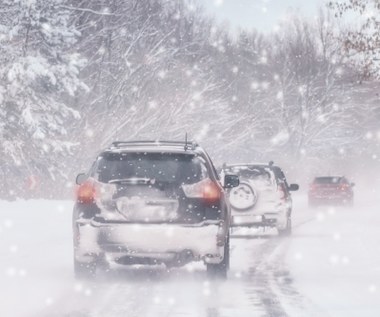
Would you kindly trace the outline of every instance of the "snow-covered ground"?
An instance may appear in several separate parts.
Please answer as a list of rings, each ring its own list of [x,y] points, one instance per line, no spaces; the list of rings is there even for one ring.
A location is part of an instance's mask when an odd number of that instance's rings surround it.
[[[308,210],[305,195],[294,196],[294,235],[289,238],[278,238],[274,231],[237,230],[233,231],[231,269],[227,282],[208,281],[202,264],[189,265],[184,268],[168,270],[161,266],[152,268],[114,266],[111,273],[100,275],[92,282],[81,282],[74,280],[72,272],[71,202],[61,201],[30,201],[0,202],[0,316],[9,317],[29,316],[34,317],[81,317],[120,316],[137,317],[186,316],[203,317],[278,316],[342,316],[380,317],[380,234],[378,228],[380,221],[380,200],[358,198],[355,208],[326,208]]]
[[[287,262],[297,290],[306,297],[312,300],[319,308],[333,316],[380,316],[380,201],[371,199],[359,198],[354,208],[324,208],[316,210],[315,220],[299,227],[292,238],[286,257]]]

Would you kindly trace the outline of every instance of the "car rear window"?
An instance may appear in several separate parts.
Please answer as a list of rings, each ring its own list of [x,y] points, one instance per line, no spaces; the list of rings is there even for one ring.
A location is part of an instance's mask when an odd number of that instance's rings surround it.
[[[341,178],[339,177],[318,177],[314,179],[314,183],[319,184],[334,184],[339,183]]]
[[[271,178],[271,173],[264,167],[260,167],[240,166],[233,166],[225,169],[226,174],[227,173],[231,173],[237,175],[242,178],[249,179],[265,179],[270,180]]]
[[[187,184],[192,184],[208,177],[207,169],[204,160],[200,157],[196,155],[186,154],[158,153],[103,153],[98,159],[93,175],[98,181],[105,183],[117,180],[124,180],[136,178],[144,178],[154,181],[170,183]]]

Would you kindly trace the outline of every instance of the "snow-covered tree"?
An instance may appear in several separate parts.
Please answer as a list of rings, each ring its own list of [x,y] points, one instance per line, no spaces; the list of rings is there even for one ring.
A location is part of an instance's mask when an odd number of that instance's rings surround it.
[[[65,101],[74,96],[78,89],[87,88],[78,78],[79,71],[85,61],[79,54],[71,50],[80,34],[70,22],[70,11],[64,0],[2,0],[0,5],[0,144],[2,184],[12,181],[23,185],[23,179],[30,177],[36,177],[41,180],[48,174],[53,178],[64,173],[58,167],[63,160],[57,158],[71,150],[73,144],[65,139],[67,122],[80,116],[77,111],[66,105]],[[17,190],[25,189],[20,185]],[[3,192],[9,189],[2,187]]]
[[[184,139],[185,133],[202,143],[217,162],[277,160],[292,161],[311,159],[315,162],[337,157],[356,156],[370,153],[377,138],[378,100],[373,83],[360,85],[356,80],[354,69],[345,63],[339,27],[323,12],[316,22],[295,17],[282,25],[275,34],[262,34],[254,30],[241,30],[231,36],[226,25],[218,25],[190,0],[21,0],[15,1],[7,0],[0,3],[0,104],[1,172],[4,180],[1,194],[13,190],[27,178],[32,188],[40,177],[46,190],[54,181],[60,184],[56,193],[61,194],[67,176],[72,180],[76,172],[88,167],[95,154],[116,139]],[[77,94],[80,89],[88,90],[86,94]]]

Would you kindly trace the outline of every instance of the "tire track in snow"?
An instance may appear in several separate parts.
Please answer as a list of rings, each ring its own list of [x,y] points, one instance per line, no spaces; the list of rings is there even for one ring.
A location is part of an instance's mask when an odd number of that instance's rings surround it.
[[[285,259],[288,247],[292,237],[280,237],[275,235],[268,236],[268,240],[253,250],[252,254],[253,262],[250,263],[249,274],[247,278],[247,292],[255,298],[259,297],[260,301],[266,312],[265,316],[272,317],[309,316],[328,316],[323,312],[308,299],[296,290],[290,273],[285,264]],[[314,220],[314,215],[309,215],[303,219],[298,221],[293,227],[295,229]]]
[[[269,237],[267,241],[254,250],[252,255],[253,261],[250,265],[247,278],[247,293],[254,298],[258,297],[261,305],[265,311],[267,317],[286,317],[288,316],[281,303],[276,293],[272,289],[270,285],[270,274],[267,270],[267,262],[273,252],[280,246],[282,241],[279,238],[275,237]]]

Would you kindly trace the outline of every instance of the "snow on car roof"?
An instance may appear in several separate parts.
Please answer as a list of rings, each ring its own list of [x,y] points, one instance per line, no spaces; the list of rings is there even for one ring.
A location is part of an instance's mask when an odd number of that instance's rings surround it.
[[[239,173],[245,171],[250,173],[255,172],[265,171],[271,179],[275,179],[275,175],[269,164],[255,164],[249,163],[251,164],[231,164],[224,166],[229,169],[230,169],[235,173]]]
[[[224,166],[229,167],[246,166],[269,166],[269,164],[267,163],[235,163],[231,164],[227,164]]]
[[[188,154],[190,155],[199,154],[202,152],[198,149],[186,149],[182,146],[164,145],[136,145],[136,146],[114,147],[109,148],[103,151],[105,152],[122,153],[129,152],[133,153],[138,152],[161,153],[167,153]]]
[[[314,177],[317,179],[322,178],[340,178],[345,176],[334,175],[332,176],[318,176]]]

